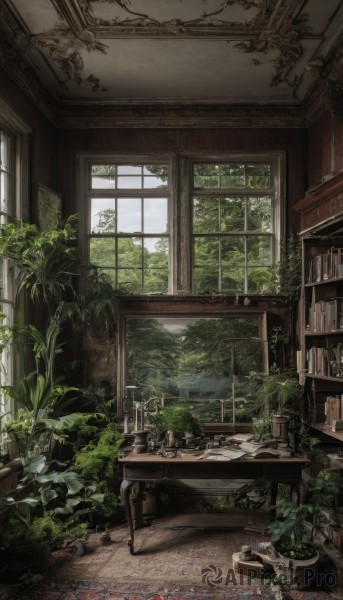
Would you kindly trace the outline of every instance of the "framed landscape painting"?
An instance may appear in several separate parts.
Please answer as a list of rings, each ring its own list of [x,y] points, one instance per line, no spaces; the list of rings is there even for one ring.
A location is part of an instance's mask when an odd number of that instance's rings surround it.
[[[61,216],[61,194],[58,193],[42,185],[38,184],[37,187],[37,207],[38,223],[39,227],[42,231],[45,230],[57,228],[60,224]]]

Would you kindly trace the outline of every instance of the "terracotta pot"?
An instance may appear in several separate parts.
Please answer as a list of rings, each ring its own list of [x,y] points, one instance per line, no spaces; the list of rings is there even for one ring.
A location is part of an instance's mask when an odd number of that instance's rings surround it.
[[[273,547],[271,554],[263,554],[255,553],[261,558],[263,562],[273,567],[273,569],[276,574],[278,580],[291,589],[308,589],[314,579],[319,558],[319,554],[316,552],[315,556],[309,559],[292,559],[281,554]],[[313,573],[313,577],[309,576]]]

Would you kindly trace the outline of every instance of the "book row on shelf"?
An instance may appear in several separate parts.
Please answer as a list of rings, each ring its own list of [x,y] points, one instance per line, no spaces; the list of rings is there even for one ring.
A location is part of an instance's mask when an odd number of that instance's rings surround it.
[[[316,255],[310,260],[309,267],[309,272],[308,283],[319,282],[342,277],[343,275],[343,248],[336,248],[332,247],[325,253]]]
[[[343,331],[343,298],[338,297],[330,300],[312,301],[309,307],[308,314],[308,323],[306,329],[306,331],[310,333],[315,332],[320,333],[341,330]]]
[[[337,429],[341,429],[340,423],[343,418],[343,394],[336,394],[338,395],[327,396],[324,405],[325,420],[325,424],[331,427],[334,432]]]
[[[335,346],[323,347],[318,347],[314,346],[308,349],[306,353],[306,367],[309,374],[321,376],[343,378],[343,344],[339,344]]]

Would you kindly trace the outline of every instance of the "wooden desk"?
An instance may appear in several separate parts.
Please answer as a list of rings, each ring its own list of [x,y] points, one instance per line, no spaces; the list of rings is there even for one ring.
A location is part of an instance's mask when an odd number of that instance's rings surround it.
[[[239,459],[218,461],[205,459],[197,459],[193,456],[184,456],[180,458],[165,458],[161,455],[145,454],[130,454],[124,458],[119,458],[119,462],[123,465],[123,479],[120,490],[128,523],[130,537],[128,541],[130,553],[134,555],[134,529],[129,494],[135,482],[156,481],[167,479],[263,479],[272,482],[271,499],[271,505],[275,507],[278,483],[301,484],[302,480],[302,469],[309,461],[302,457],[280,458],[267,458],[261,459],[243,457]],[[141,525],[139,517],[135,524],[137,528]]]

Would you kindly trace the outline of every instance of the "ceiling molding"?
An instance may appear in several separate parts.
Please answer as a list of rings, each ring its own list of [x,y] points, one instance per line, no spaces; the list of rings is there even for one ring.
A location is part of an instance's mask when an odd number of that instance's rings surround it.
[[[0,118],[2,126],[6,126],[17,133],[24,135],[26,135],[32,132],[32,130],[22,118],[5,102],[0,98]]]

